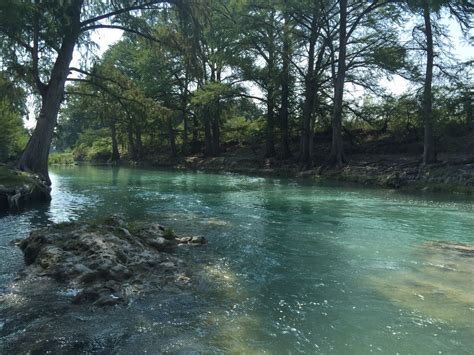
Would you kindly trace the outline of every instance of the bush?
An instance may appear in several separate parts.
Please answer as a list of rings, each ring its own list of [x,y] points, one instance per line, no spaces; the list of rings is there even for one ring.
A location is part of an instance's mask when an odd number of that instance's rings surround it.
[[[65,152],[56,152],[50,153],[49,158],[49,164],[54,165],[69,165],[74,164],[74,159],[73,154],[70,150]]]
[[[236,116],[228,119],[224,124],[222,141],[226,143],[251,144],[261,141],[261,136],[264,131],[265,122],[261,119],[257,119],[249,120],[244,117],[240,116]]]
[[[112,145],[111,138],[109,137],[109,133],[107,129],[94,130],[87,130],[80,134],[79,138],[72,152],[74,160],[78,161],[101,162],[109,161],[111,157]]]

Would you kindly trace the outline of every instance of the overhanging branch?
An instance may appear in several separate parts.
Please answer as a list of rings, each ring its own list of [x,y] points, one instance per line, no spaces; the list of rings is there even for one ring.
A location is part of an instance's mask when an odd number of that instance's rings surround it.
[[[173,1],[167,0],[153,0],[155,1],[151,1],[141,4],[137,4],[137,1],[135,1],[135,5],[128,7],[123,8],[92,18],[86,20],[81,22],[81,28],[83,28],[89,25],[102,20],[118,15],[132,11],[143,9],[147,7],[155,4],[168,2],[169,3]]]

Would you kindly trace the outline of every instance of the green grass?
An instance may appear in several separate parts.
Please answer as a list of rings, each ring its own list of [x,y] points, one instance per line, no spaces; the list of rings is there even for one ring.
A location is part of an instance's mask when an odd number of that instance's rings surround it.
[[[70,165],[75,163],[74,159],[73,154],[72,152],[56,152],[50,154],[49,157],[48,163],[51,165]]]

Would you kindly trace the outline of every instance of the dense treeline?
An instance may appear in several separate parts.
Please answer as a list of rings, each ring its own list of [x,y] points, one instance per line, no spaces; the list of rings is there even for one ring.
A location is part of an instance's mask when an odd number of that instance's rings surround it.
[[[449,17],[458,22],[467,38],[471,27],[472,7],[467,0],[435,1],[428,0],[382,1],[284,0],[118,1],[106,2],[73,0],[59,2],[6,0],[0,7],[0,35],[2,39],[2,70],[6,77],[30,87],[41,102],[37,126],[19,162],[19,167],[47,175],[47,158],[54,135],[53,150],[71,151],[75,160],[101,160],[140,159],[160,152],[174,156],[200,153],[216,157],[231,146],[247,145],[263,157],[294,160],[306,168],[318,163],[344,164],[347,160],[346,145],[364,136],[362,131],[373,131],[398,137],[411,135],[423,145],[423,164],[435,162],[438,138],[455,124],[463,131],[472,127],[472,62],[460,62],[450,56],[446,43],[449,39],[441,19]],[[73,50],[79,48],[85,53],[93,47],[89,33],[100,28],[123,29],[124,36],[100,57],[85,61],[81,68],[70,66]],[[381,79],[399,75],[411,82],[411,90],[402,96],[393,96],[381,86]],[[314,146],[323,134],[330,137],[325,153],[316,155]],[[20,19],[11,20],[11,11],[21,13]],[[57,124],[60,103],[65,102]],[[362,88],[365,96],[356,95]]]

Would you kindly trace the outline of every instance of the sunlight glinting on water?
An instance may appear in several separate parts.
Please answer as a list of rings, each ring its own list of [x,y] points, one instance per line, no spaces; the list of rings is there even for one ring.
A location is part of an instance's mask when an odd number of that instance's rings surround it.
[[[51,315],[26,307],[16,326],[12,326],[9,302],[23,296],[21,292],[2,294],[0,344],[11,350],[26,349],[34,343],[37,348],[55,352],[79,348],[83,351],[101,350],[119,353],[168,351],[175,352],[287,353],[291,352],[348,354],[387,353],[419,353],[421,343],[425,353],[468,353],[474,345],[474,291],[472,259],[447,243],[474,243],[473,199],[425,195],[407,195],[387,191],[314,184],[304,181],[187,172],[103,167],[54,168],[53,175],[53,200],[51,204],[21,215],[0,216],[1,291],[7,288],[21,264],[21,254],[8,246],[12,239],[23,237],[33,228],[51,223],[83,218],[89,219],[120,212],[127,218],[159,222],[172,227],[179,233],[206,236],[209,245],[192,253],[198,275],[192,292],[168,294],[164,288],[162,293],[147,295],[125,307],[95,312],[78,308],[65,314],[54,310],[70,297],[71,289],[49,297],[58,304],[50,307],[55,316],[50,328],[41,329],[42,321]],[[47,301],[35,300],[35,307]]]

